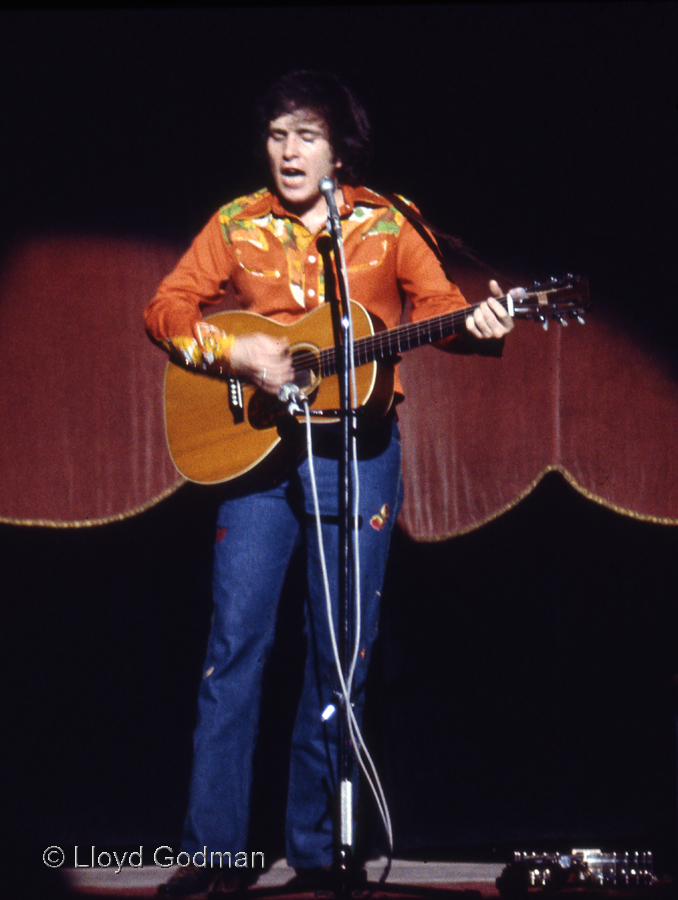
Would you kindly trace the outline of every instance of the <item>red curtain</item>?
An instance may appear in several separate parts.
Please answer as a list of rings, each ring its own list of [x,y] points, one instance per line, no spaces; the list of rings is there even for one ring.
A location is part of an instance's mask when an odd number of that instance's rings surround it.
[[[5,355],[0,402],[4,431],[0,444],[0,463],[4,477],[0,489],[0,515],[4,521],[64,526],[94,524],[129,516],[161,498],[181,482],[165,451],[162,412],[163,357],[144,336],[142,310],[164,274],[172,268],[178,256],[178,248],[110,238],[52,237],[25,242],[6,255],[0,275],[0,331]]]
[[[617,316],[610,301],[606,312],[594,299],[585,327],[574,322],[565,327],[552,324],[546,334],[537,323],[519,321],[506,342],[503,359],[453,356],[428,348],[403,361],[403,377],[409,402],[402,406],[405,481],[409,496],[401,519],[406,530],[418,540],[435,540],[465,532],[502,513],[532,489],[547,471],[557,470],[583,494],[618,511],[646,520],[675,524],[678,520],[678,384],[673,366]],[[458,280],[469,300],[482,300],[487,287],[483,277],[458,272]]]
[[[657,522],[678,523],[678,393],[672,364],[610,312],[598,307],[594,306],[584,327],[574,323],[565,328],[554,325],[545,333],[537,323],[518,322],[501,359],[452,355],[428,347],[407,354],[402,364],[407,400],[400,408],[407,496],[400,523],[415,540],[438,540],[468,531],[501,514],[533,488],[545,472],[556,469],[588,497],[624,513]],[[164,355],[145,336],[140,316],[160,280],[173,266],[182,249],[165,244],[103,237],[42,237],[19,244],[6,254],[0,276],[0,329],[4,354],[0,406],[4,428],[0,448],[0,522],[62,526],[92,525],[130,516],[163,498],[182,483],[166,451],[162,413]],[[471,302],[484,298],[487,278],[459,268],[458,282]],[[615,298],[605,298],[611,311]]]

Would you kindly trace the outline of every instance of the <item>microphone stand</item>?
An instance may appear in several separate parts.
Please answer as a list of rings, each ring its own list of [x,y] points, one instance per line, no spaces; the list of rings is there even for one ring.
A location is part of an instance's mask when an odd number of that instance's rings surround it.
[[[335,331],[336,368],[340,386],[340,416],[343,427],[343,444],[340,462],[341,494],[339,517],[340,533],[339,599],[340,607],[339,637],[342,668],[345,684],[351,665],[351,653],[354,626],[351,615],[351,596],[350,513],[351,489],[350,476],[351,442],[357,427],[356,409],[351,396],[351,379],[353,344],[353,331],[340,217],[334,196],[335,184],[330,178],[319,181],[319,190],[324,197],[328,208],[327,228],[331,238],[339,288],[340,312],[338,327]],[[357,883],[355,875],[352,783],[350,777],[350,737],[348,723],[351,701],[350,696],[344,696],[338,704],[338,755],[337,774],[340,791],[338,812],[339,850],[334,873],[338,900],[351,900],[354,890],[360,890],[362,896],[371,897],[376,890],[384,890],[383,885],[390,869],[390,859],[385,873],[378,883]],[[421,885],[389,884],[384,893],[408,900],[450,900],[450,888]],[[299,405],[305,398],[296,383],[281,387],[279,399],[290,406],[290,412],[302,411]],[[299,894],[299,889],[292,880],[291,885],[272,891],[263,888],[250,890],[249,895],[258,900]],[[463,891],[464,894],[477,895],[476,891]]]
[[[322,178],[318,187],[325,199],[328,210],[327,228],[331,238],[336,266],[340,300],[339,328],[335,332],[336,358],[340,390],[340,411],[343,428],[343,443],[340,469],[342,490],[339,515],[340,531],[339,601],[340,605],[340,653],[345,684],[351,665],[351,653],[354,625],[351,614],[350,500],[350,446],[357,427],[356,409],[351,397],[351,377],[353,345],[353,331],[340,217],[334,196],[335,184],[330,178]],[[366,893],[368,897],[381,887],[390,869],[390,859],[386,872],[378,884],[356,883],[354,857],[352,783],[350,779],[350,740],[348,722],[351,700],[347,695],[340,704],[339,716],[338,779],[340,791],[339,814],[339,850],[335,871],[338,900],[351,900],[356,889]],[[449,889],[403,885],[389,885],[388,892],[412,900],[448,900]]]
[[[356,429],[356,415],[351,396],[351,380],[352,326],[347,272],[343,244],[340,218],[334,195],[335,185],[332,179],[322,178],[318,188],[325,198],[328,210],[327,227],[332,241],[340,299],[339,329],[335,335],[337,367],[340,389],[340,416],[343,428],[343,440],[340,467],[341,480],[340,525],[340,588],[339,592],[340,614],[339,626],[341,659],[345,681],[350,670],[353,627],[351,616],[350,516],[350,453],[351,441]],[[338,781],[340,790],[338,876],[339,892],[342,897],[351,897],[353,866],[353,815],[352,784],[350,776],[350,742],[348,724],[351,699],[348,695],[340,705],[342,714],[338,724],[339,739],[338,752]]]

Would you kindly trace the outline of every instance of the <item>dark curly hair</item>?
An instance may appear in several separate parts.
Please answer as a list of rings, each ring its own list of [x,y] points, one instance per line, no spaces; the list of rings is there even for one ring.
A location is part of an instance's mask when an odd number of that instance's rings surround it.
[[[330,144],[336,157],[341,158],[342,165],[335,174],[341,182],[355,184],[360,181],[371,157],[371,126],[364,108],[349,89],[342,84],[334,74],[309,71],[296,71],[280,77],[269,89],[256,106],[256,125],[258,133],[260,152],[264,152],[268,135],[269,123],[280,116],[302,109],[312,111],[325,122],[328,128]]]

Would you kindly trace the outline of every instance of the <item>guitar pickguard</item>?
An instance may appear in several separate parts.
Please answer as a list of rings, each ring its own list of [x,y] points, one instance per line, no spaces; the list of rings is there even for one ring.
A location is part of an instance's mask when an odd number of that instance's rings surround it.
[[[266,430],[278,427],[283,419],[287,414],[286,409],[276,397],[263,391],[257,390],[252,395],[247,405],[247,416],[249,424],[254,430]]]

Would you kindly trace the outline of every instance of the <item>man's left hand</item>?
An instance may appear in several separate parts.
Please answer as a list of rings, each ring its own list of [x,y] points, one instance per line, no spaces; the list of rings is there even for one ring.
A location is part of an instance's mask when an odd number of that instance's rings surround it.
[[[496,281],[492,280],[489,285],[492,296],[475,308],[472,314],[466,317],[466,329],[477,338],[502,338],[512,330],[514,326],[513,320],[504,307],[494,298],[503,296],[501,289]]]

